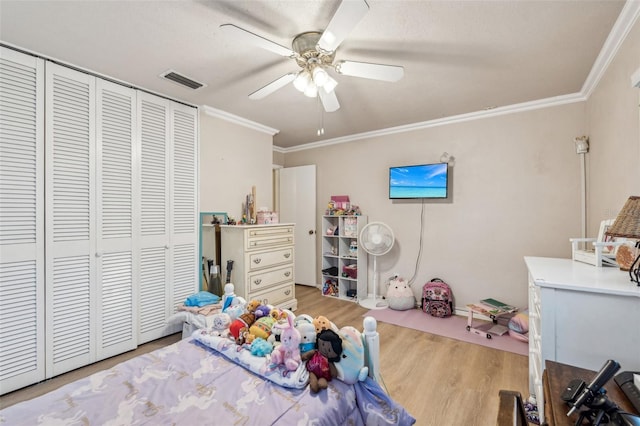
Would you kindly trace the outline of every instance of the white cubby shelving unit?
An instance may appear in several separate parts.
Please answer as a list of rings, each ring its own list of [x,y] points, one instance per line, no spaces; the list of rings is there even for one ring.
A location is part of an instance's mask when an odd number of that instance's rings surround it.
[[[322,220],[322,282],[321,291],[323,295],[356,302],[361,299],[367,297],[367,254],[358,242],[360,232],[367,222],[367,217],[363,215],[352,216],[344,215],[323,215]],[[357,268],[356,279],[344,274],[346,268]],[[329,268],[337,268],[329,273]],[[355,292],[354,296],[350,292]]]

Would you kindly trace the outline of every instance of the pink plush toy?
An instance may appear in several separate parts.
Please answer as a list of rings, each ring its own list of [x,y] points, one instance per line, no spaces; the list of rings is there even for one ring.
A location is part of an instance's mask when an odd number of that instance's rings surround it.
[[[287,324],[277,324],[273,326],[282,328],[281,338],[280,339],[281,343],[275,348],[271,354],[271,362],[275,364],[283,364],[287,370],[292,371],[296,370],[302,361],[301,360],[299,345],[301,340],[301,336],[298,330],[294,328],[292,315],[287,315]]]

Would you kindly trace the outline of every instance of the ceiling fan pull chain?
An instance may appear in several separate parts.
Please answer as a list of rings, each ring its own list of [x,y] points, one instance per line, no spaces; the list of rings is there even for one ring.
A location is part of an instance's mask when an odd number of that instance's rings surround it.
[[[320,117],[320,125],[317,131],[317,135],[320,136],[324,135],[324,109],[321,103],[320,97],[318,95],[317,100],[318,109]]]

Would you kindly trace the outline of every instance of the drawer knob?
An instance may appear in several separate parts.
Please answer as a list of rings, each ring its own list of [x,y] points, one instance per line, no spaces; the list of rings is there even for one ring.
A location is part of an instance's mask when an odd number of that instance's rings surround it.
[[[261,262],[261,258],[256,258],[252,261],[256,264],[262,263]]]
[[[258,285],[260,284],[262,280],[259,278],[254,280],[254,284]]]
[[[286,253],[285,252],[284,257],[288,259],[291,255],[290,253]]]
[[[291,274],[291,272],[289,271],[285,272],[284,275],[285,277],[289,277]]]
[[[288,296],[291,292],[291,290],[287,290],[283,293]]]

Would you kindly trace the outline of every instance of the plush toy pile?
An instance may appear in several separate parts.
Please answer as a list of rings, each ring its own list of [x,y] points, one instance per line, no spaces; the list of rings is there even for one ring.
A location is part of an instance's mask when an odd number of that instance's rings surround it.
[[[309,385],[312,392],[316,393],[328,387],[328,382],[334,378],[350,384],[365,380],[368,374],[368,369],[365,365],[365,353],[362,335],[356,328],[349,326],[339,328],[323,315],[315,318],[305,314],[296,316],[293,312],[263,305],[258,301],[253,300],[248,302],[241,298],[233,295],[225,295],[223,312],[214,315],[212,328],[198,330],[192,335],[196,340],[216,350],[241,365],[260,375],[287,387],[305,387]]]

